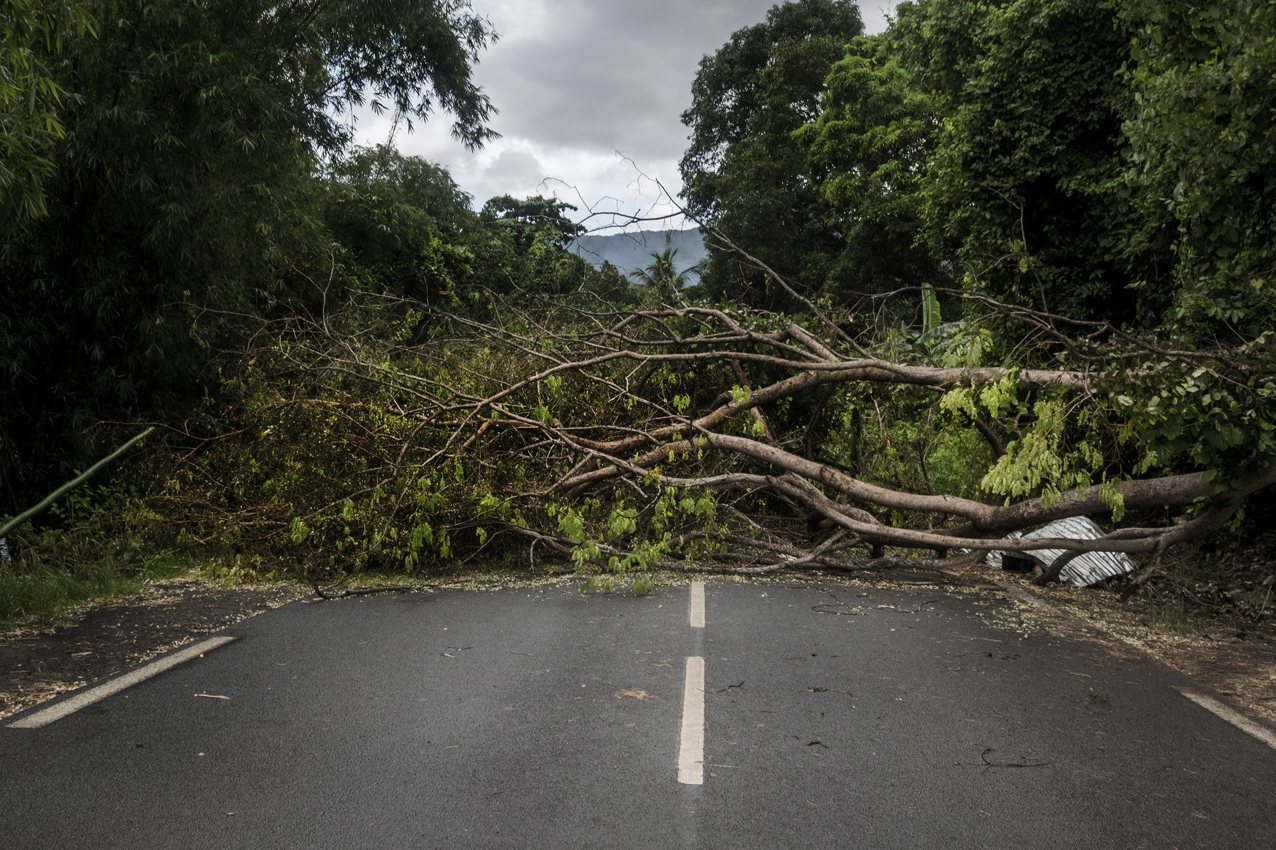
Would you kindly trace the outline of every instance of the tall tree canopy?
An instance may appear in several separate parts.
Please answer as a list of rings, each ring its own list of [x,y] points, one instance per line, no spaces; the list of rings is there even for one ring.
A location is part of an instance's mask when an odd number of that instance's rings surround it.
[[[951,284],[952,251],[947,234],[924,235],[925,198],[922,192],[927,163],[940,130],[941,97],[917,84],[903,56],[905,27],[893,27],[884,37],[856,39],[830,72],[819,118],[795,131],[794,138],[807,152],[812,176],[830,210],[845,241],[837,280],[826,283],[823,291],[842,300],[854,299],[856,293],[877,293],[926,284]],[[899,10],[905,16],[914,10],[906,5]]]
[[[585,232],[585,227],[572,221],[568,214],[577,208],[563,201],[538,195],[520,199],[502,195],[488,200],[478,214],[484,231],[471,244],[476,255],[475,282],[489,293],[502,295],[516,293],[568,294],[586,287],[597,293],[604,293],[616,304],[629,300],[628,283],[610,263],[598,270],[570,249],[577,237]]]
[[[693,105],[681,117],[691,131],[691,144],[679,163],[688,210],[713,224],[744,248],[774,268],[812,288],[819,287],[840,250],[842,239],[817,186],[811,181],[804,151],[792,138],[792,132],[819,115],[821,93],[831,65],[844,54],[847,43],[864,30],[857,5],[847,0],[801,0],[772,7],[765,22],[737,31],[713,56],[703,57],[692,87]],[[764,276],[745,276],[755,286],[743,291],[738,263],[721,253],[712,260],[702,283],[708,293],[756,304],[784,305],[783,297],[770,293]]]
[[[42,182],[55,169],[51,157],[52,147],[66,132],[56,116],[65,92],[51,74],[50,64],[61,51],[65,40],[92,30],[92,20],[85,8],[64,2],[43,2],[39,0],[1,0],[0,21],[4,22],[0,34],[0,237],[4,237],[17,226],[46,213]]]
[[[430,304],[451,293],[470,271],[471,254],[464,246],[479,229],[479,219],[470,208],[471,197],[458,187],[444,168],[417,157],[406,157],[387,145],[358,149],[329,168],[323,219],[333,238],[349,252],[350,265],[367,279],[348,281],[352,285],[396,296],[407,296]]]
[[[63,93],[54,114],[65,134],[50,154],[58,169],[42,178],[49,216],[11,235],[0,249],[0,275],[9,290],[0,340],[6,410],[0,425],[0,487],[7,489],[62,474],[49,463],[82,435],[81,424],[94,418],[119,418],[181,405],[207,390],[201,371],[209,343],[233,324],[225,317],[268,313],[298,285],[317,278],[329,253],[315,194],[318,157],[339,155],[350,143],[351,127],[339,114],[371,97],[372,105],[424,120],[440,108],[454,114],[453,135],[474,147],[494,135],[487,125],[493,107],[471,78],[471,67],[495,33],[463,0],[440,3],[414,0],[273,3],[262,0],[101,0],[84,4],[97,22],[95,37],[53,39],[27,39],[25,47]]]
[[[584,233],[586,228],[568,219],[567,211],[576,211],[576,207],[565,202],[537,195],[521,200],[505,195],[489,199],[480,212],[480,219],[492,228],[509,233],[518,250],[526,252],[539,235],[548,242],[565,247],[576,237]]]
[[[826,199],[846,224],[846,253],[856,258],[855,266],[902,285],[941,282],[958,272],[998,297],[1081,318],[1137,319],[1140,301],[1126,285],[1133,274],[1155,278],[1164,271],[1149,254],[1165,246],[1153,237],[1135,251],[1120,236],[1133,225],[1124,182],[1126,144],[1120,126],[1134,99],[1119,72],[1129,57],[1129,36],[1107,0],[1019,0],[990,4],[961,0],[924,0],[899,6],[897,19],[883,35],[858,40],[830,73],[823,115],[796,135],[806,145]],[[1149,291],[1142,310],[1144,319],[1160,305]],[[874,291],[870,280],[858,288]]]
[[[1110,0],[1022,0],[989,6],[964,0],[933,0],[921,7],[928,20],[914,54],[945,55],[940,44],[966,41],[967,56],[954,71],[922,70],[918,78],[931,80],[947,111],[943,132],[929,166],[930,225],[956,242],[965,270],[996,295],[1079,318],[1108,318],[1124,323],[1138,319],[1136,299],[1126,286],[1134,264],[1138,274],[1157,275],[1142,256],[1125,251],[1119,235],[1131,225],[1129,204],[1122,200],[1125,143],[1120,126],[1134,99],[1119,73],[1129,58],[1129,32],[1117,22]]]
[[[1194,345],[1241,344],[1257,339],[1266,340],[1276,314],[1276,117],[1276,8],[1270,3],[1245,1],[1192,4],[1170,0],[1126,0],[1119,6],[1122,25],[1132,32],[1132,62],[1127,78],[1135,95],[1124,129],[1132,160],[1124,188],[1144,219],[1140,228],[1132,231],[1128,250],[1133,251],[1158,238],[1172,239],[1173,303],[1165,319]],[[1164,280],[1147,274],[1134,282],[1143,292],[1157,287]]]

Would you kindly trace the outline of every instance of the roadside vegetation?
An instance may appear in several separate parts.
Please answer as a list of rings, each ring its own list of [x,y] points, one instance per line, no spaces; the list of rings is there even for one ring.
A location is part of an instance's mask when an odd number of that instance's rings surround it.
[[[1276,382],[1271,336],[1276,310],[1275,12],[1269,4],[1221,3],[1188,9],[1168,0],[930,0],[903,4],[886,34],[864,38],[856,6],[836,0],[784,3],[704,60],[693,82],[682,203],[701,222],[713,255],[691,287],[667,250],[633,281],[570,254],[578,210],[552,198],[493,198],[477,207],[440,166],[383,147],[356,148],[335,114],[371,96],[408,122],[452,114],[456,136],[477,147],[489,138],[490,105],[469,71],[494,34],[465,4],[235,4],[189,0],[82,4],[8,0],[13,26],[0,44],[14,81],[1,95],[4,314],[0,315],[0,511],[13,517],[145,425],[157,430],[103,483],[11,533],[0,573],[0,619],[34,614],[91,592],[107,592],[196,558],[222,579],[281,577],[336,587],[369,575],[429,576],[475,563],[568,566],[597,587],[649,587],[653,569],[731,572],[919,570],[952,575],[990,550],[1067,549],[1036,581],[1053,582],[1075,552],[1129,552],[1139,569],[1113,586],[1155,601],[1148,615],[1176,625],[1185,604],[1267,618],[1260,581],[1275,568]],[[1025,541],[1007,536],[1073,515],[1094,517],[1106,531],[1099,541]]]
[[[116,484],[70,495],[53,509],[55,522],[40,530],[24,529],[0,569],[0,631],[16,625],[37,626],[52,624],[81,602],[135,592],[146,582],[187,573],[203,564],[188,553],[143,548],[119,520],[135,514],[127,503],[129,489]]]

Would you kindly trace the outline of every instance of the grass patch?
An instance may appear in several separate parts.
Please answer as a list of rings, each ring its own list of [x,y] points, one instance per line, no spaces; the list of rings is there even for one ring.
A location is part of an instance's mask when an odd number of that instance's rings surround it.
[[[7,561],[0,558],[0,628],[8,628],[18,624],[46,626],[63,617],[72,606],[87,601],[136,591],[148,580],[182,575],[191,568],[191,558],[178,556],[139,558],[121,556],[90,540],[77,545],[60,538],[43,539],[37,546],[25,548],[19,556]]]
[[[1148,627],[1181,635],[1186,635],[1194,632],[1194,616],[1184,603],[1180,602],[1166,604],[1152,603],[1147,606],[1144,611],[1144,622]]]
[[[43,567],[30,571],[21,571],[11,566],[0,567],[0,626],[8,626],[18,622],[48,623],[62,616],[70,606],[91,599],[131,591],[141,584],[141,580],[128,578],[102,565],[94,564],[71,570]]]

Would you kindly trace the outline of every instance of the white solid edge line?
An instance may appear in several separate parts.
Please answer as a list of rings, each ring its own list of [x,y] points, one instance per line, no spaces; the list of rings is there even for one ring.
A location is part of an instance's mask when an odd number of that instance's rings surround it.
[[[8,728],[40,728],[83,708],[204,653],[236,639],[230,636],[221,636],[208,639],[136,669],[118,678],[83,692],[55,705],[8,724]]]
[[[705,628],[705,605],[704,582],[692,582],[690,593],[690,628]]]
[[[704,678],[705,662],[703,657],[693,656],[686,659],[686,669],[681,740],[678,765],[678,781],[683,784],[703,785],[704,733]]]
[[[1179,691],[1183,696],[1194,702],[1231,724],[1271,747],[1276,749],[1276,734],[1254,723],[1242,715],[1228,707],[1206,696],[1186,691]]]

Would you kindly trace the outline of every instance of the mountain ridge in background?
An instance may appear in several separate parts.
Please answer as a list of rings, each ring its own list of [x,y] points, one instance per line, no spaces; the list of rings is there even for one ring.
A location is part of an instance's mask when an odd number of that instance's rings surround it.
[[[609,262],[627,276],[637,270],[645,268],[653,262],[652,254],[662,252],[666,246],[666,233],[670,238],[670,244],[677,252],[674,258],[674,266],[680,272],[695,265],[708,255],[701,232],[697,229],[661,231],[637,231],[604,235],[588,234],[580,237],[568,249],[584,258],[593,265],[600,268],[604,262]]]

